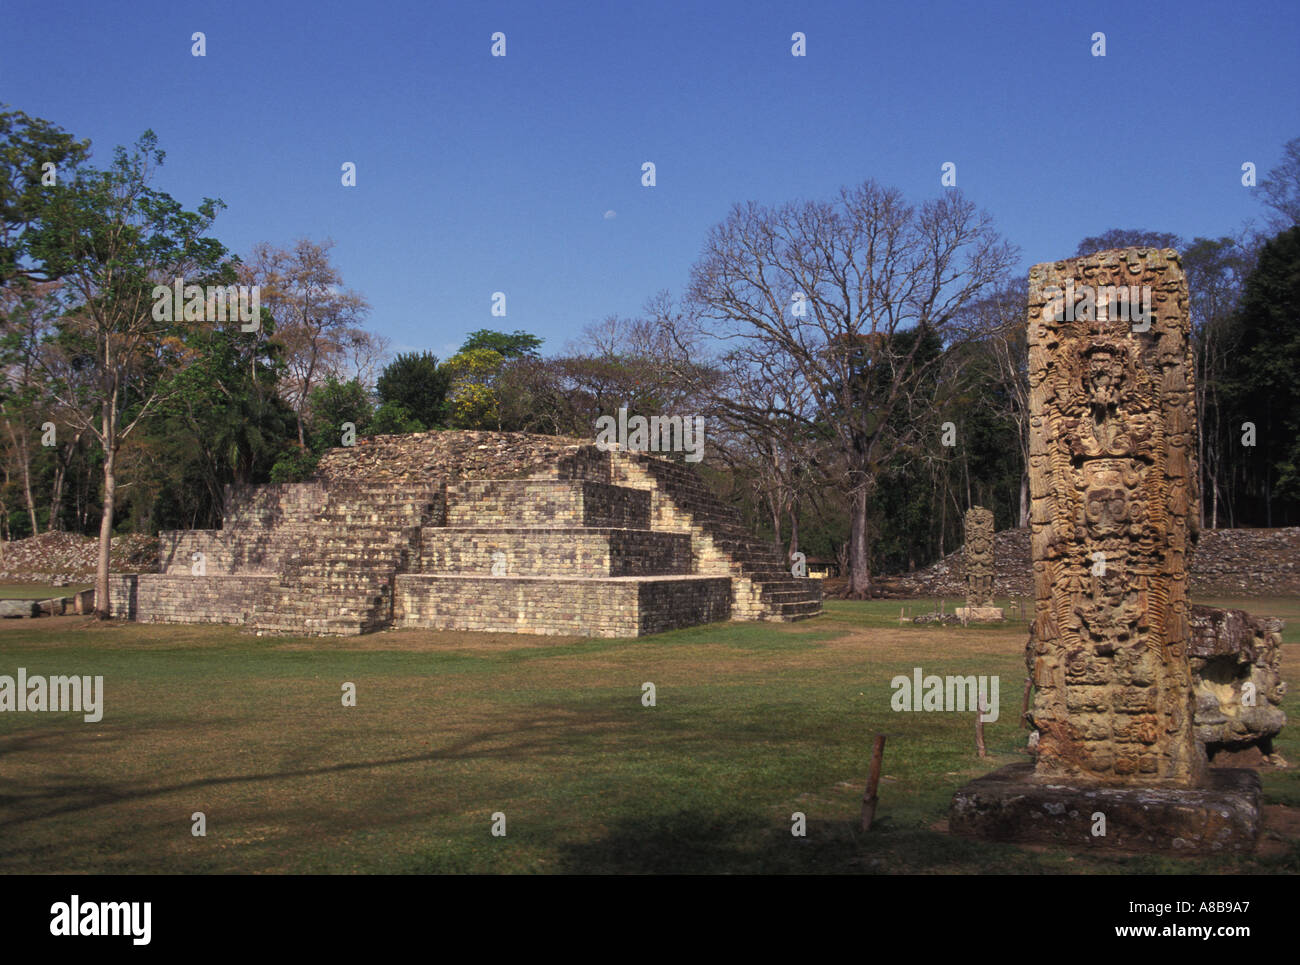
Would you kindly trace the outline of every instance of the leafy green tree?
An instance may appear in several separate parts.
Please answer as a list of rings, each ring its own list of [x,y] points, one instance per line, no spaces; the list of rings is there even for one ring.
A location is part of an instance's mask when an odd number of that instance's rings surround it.
[[[496,383],[506,358],[495,350],[487,348],[473,348],[459,351],[444,364],[450,379],[448,403],[451,424],[454,428],[465,429],[496,430],[500,428],[500,403]]]
[[[278,456],[296,441],[296,414],[276,390],[285,369],[278,342],[273,339],[274,322],[264,310],[260,331],[249,332],[201,327],[186,334],[186,342],[193,354],[193,363],[171,374],[166,398],[149,424],[149,441],[158,458],[155,478],[165,482],[159,493],[161,504],[154,515],[159,526],[219,525],[224,505],[224,485],[265,482]]]
[[[445,425],[447,417],[446,404],[452,376],[440,363],[438,357],[429,352],[413,353],[401,353],[383,370],[376,383],[377,394],[382,403],[400,405],[410,419],[416,419],[425,429]]]
[[[383,402],[375,411],[374,415],[364,434],[368,435],[395,434],[406,434],[426,431],[426,426],[416,418],[398,401]]]
[[[1237,513],[1267,526],[1300,524],[1300,383],[1296,382],[1300,366],[1300,225],[1277,235],[1262,247],[1256,269],[1247,278],[1241,304],[1232,325],[1221,392],[1229,437],[1226,460],[1248,497]],[[1254,426],[1253,440],[1246,425]]]
[[[538,357],[538,352],[543,340],[520,329],[510,334],[484,329],[480,329],[470,334],[459,349],[457,354],[482,350],[488,350],[496,352],[504,359],[527,357]]]
[[[345,425],[350,423],[357,435],[362,434],[362,429],[370,424],[374,415],[374,407],[364,386],[356,378],[343,383],[331,375],[313,390],[310,397],[311,427],[310,449],[320,455],[328,449],[342,445],[345,431]]]
[[[147,130],[130,152],[118,146],[111,165],[105,171],[83,166],[72,177],[45,189],[51,193],[39,222],[24,239],[24,247],[48,277],[62,278],[68,309],[59,321],[60,337],[45,360],[51,391],[73,422],[94,438],[103,454],[102,496],[95,606],[99,617],[109,616],[109,561],[117,494],[117,456],[124,442],[165,397],[168,372],[193,362],[193,354],[181,336],[191,323],[155,312],[154,288],[179,276],[189,284],[224,284],[234,280],[233,266],[225,260],[226,250],[216,239],[206,236],[222,202],[205,198],[194,212],[149,185],[153,171],[165,159],[154,134]]]
[[[29,244],[46,215],[53,196],[48,182],[53,178],[54,185],[70,176],[89,154],[89,141],[80,141],[50,122],[28,116],[25,112],[5,110],[8,105],[0,104],[0,287],[5,287],[17,280],[52,281],[49,266],[31,262]]]

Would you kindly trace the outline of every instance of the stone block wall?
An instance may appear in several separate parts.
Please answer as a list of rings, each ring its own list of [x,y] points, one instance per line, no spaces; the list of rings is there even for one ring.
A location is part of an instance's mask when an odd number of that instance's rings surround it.
[[[187,575],[140,574],[138,588],[138,618],[141,622],[162,623],[214,623],[243,625],[248,623],[274,576],[193,576]]]
[[[608,528],[513,528],[503,529],[481,528],[445,529],[430,527],[423,529],[419,573],[440,573],[491,574],[495,553],[503,553],[506,576],[537,576],[554,575],[600,577],[691,573],[690,539],[687,534],[658,533],[647,530],[624,530]]]
[[[497,578],[461,575],[407,575],[396,576],[394,618],[396,626],[438,629],[608,637],[632,637],[729,618],[730,586],[727,579],[692,577],[662,577],[647,579],[571,579],[540,577]]]
[[[550,527],[558,525],[650,529],[650,494],[592,481],[512,480],[492,480],[460,483],[448,487],[446,525],[450,527],[471,527],[486,522],[526,527]]]

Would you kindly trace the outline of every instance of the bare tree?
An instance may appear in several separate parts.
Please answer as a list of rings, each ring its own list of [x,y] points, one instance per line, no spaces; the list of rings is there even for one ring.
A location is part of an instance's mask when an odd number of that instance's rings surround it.
[[[361,294],[341,288],[342,278],[329,259],[330,239],[320,244],[301,238],[284,250],[263,242],[255,246],[248,263],[248,275],[260,288],[261,304],[269,309],[275,325],[274,338],[284,346],[288,373],[283,389],[286,400],[296,412],[300,445],[306,446],[305,417],[311,390],[330,375],[343,376],[350,353],[353,359],[370,357],[374,339],[358,325],[370,308]],[[359,346],[367,346],[359,356],[356,351]]]
[[[817,419],[830,433],[841,460],[850,501],[849,597],[866,598],[871,590],[867,503],[881,467],[919,432],[918,420],[906,418],[920,401],[915,394],[932,373],[938,358],[925,352],[935,337],[956,336],[954,319],[998,281],[1014,262],[1016,252],[993,231],[991,219],[955,191],[916,207],[906,203],[899,192],[870,182],[841,192],[837,201],[792,203],[773,210],[752,202],[735,206],[727,220],[710,230],[702,257],[693,270],[689,295],[702,321],[716,323],[716,336],[755,366],[773,349],[787,357],[791,374],[816,402]]]
[[[1196,238],[1184,251],[1183,260],[1190,296],[1189,310],[1196,367],[1196,394],[1199,464],[1204,477],[1202,490],[1209,498],[1208,516],[1204,497],[1200,503],[1200,528],[1218,528],[1220,503],[1229,504],[1223,497],[1223,450],[1224,428],[1221,424],[1220,386],[1230,348],[1229,333],[1233,316],[1237,310],[1245,281],[1253,268],[1258,253],[1245,238],[1224,237],[1217,239]]]
[[[1263,203],[1271,210],[1267,217],[1269,225],[1274,234],[1300,223],[1300,136],[1287,142],[1283,149],[1283,158],[1259,184]]]
[[[970,320],[974,327],[972,337],[979,339],[982,347],[991,358],[998,382],[997,398],[1001,400],[1005,414],[1016,426],[1022,466],[1019,490],[1018,525],[1023,528],[1029,526],[1029,483],[1028,470],[1029,390],[1026,328],[1027,324],[1027,285],[1022,277],[1015,280],[1005,279],[993,293],[972,306]]]

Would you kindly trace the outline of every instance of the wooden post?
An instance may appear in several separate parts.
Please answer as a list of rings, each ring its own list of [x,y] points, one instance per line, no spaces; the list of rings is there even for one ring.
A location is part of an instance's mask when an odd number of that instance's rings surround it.
[[[878,799],[877,792],[883,758],[883,753],[886,737],[882,734],[877,734],[875,738],[867,783],[862,799],[861,818],[861,826],[863,831],[869,831],[873,821]]]
[[[983,731],[983,714],[987,708],[982,694],[977,699],[977,711],[975,723],[976,748],[979,757],[983,758],[987,757]]]

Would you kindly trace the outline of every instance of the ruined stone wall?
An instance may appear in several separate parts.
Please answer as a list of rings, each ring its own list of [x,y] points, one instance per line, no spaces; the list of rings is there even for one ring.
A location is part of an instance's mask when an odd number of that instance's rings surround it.
[[[136,618],[143,622],[174,623],[218,623],[242,625],[248,623],[269,585],[276,579],[272,576],[194,576],[186,575],[140,574],[137,593],[138,611]]]
[[[405,435],[382,435],[357,439],[354,446],[331,449],[321,458],[316,476],[331,489],[343,482],[373,483],[388,480],[411,480],[421,483],[440,478],[475,479],[502,479],[519,478],[543,471],[558,473],[561,460],[568,456],[567,470],[571,472],[575,469],[572,459],[578,446],[590,445],[590,440],[543,436],[523,432],[432,431]]]
[[[1200,779],[1204,759],[1194,740],[1188,638],[1187,566],[1194,548],[1197,495],[1196,430],[1186,284],[1177,253],[1170,249],[1127,249],[1034,266],[1029,275],[1029,332],[1031,541],[1036,607],[1027,660],[1036,690],[1031,717],[1040,735],[1036,772],[1041,777],[1124,783],[1134,780],[1188,784]],[[1151,292],[1151,317],[1140,321],[1122,318],[1101,298],[1091,307],[1055,293],[1095,290],[1106,286],[1136,286]]]
[[[1222,529],[1201,531],[1190,571],[1190,588],[1195,596],[1247,596],[1300,595],[1300,527],[1264,529]],[[928,567],[912,573],[880,576],[877,583],[883,595],[893,597],[936,597],[957,598],[964,594],[966,585],[964,552],[961,548]],[[994,537],[994,597],[1031,597],[1033,590],[1029,532],[1028,528],[1000,530]]]

